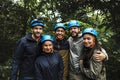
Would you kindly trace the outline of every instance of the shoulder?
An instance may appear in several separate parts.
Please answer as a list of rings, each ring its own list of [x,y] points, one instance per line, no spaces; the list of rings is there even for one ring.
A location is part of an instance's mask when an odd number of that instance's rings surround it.
[[[67,41],[68,41],[68,42],[72,40],[72,37],[69,37]]]
[[[70,36],[67,40],[69,44],[69,45],[73,42],[73,38]]]
[[[66,39],[63,41],[68,44],[69,44],[69,41]]]
[[[43,55],[40,55],[35,59],[35,63],[40,63],[38,62],[43,60]]]
[[[25,43],[27,40],[26,36],[23,37],[18,40],[18,43]]]
[[[63,43],[65,47],[66,45],[68,50],[69,48],[69,41],[66,39],[64,39]]]
[[[24,43],[26,39],[25,36],[21,38],[16,42],[19,43]]]
[[[57,56],[61,56],[62,55],[58,52],[56,50],[53,54]]]
[[[42,61],[40,57],[37,57],[35,61],[35,64],[38,64]]]
[[[55,56],[56,55],[59,55],[60,53],[56,51],[54,51]]]
[[[29,37],[28,34],[26,35],[25,36],[20,38],[17,42],[17,45],[24,45],[24,46],[31,41],[27,38]]]
[[[27,39],[25,35],[24,37],[20,38],[20,41],[23,41]]]
[[[18,40],[23,42],[33,40],[32,35],[32,33],[29,33],[27,34],[23,37],[20,39]]]

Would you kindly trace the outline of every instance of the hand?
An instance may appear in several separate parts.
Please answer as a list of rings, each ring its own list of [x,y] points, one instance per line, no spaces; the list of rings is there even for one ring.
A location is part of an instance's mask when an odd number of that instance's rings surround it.
[[[80,60],[81,63],[83,63],[83,60]]]
[[[80,60],[80,64],[83,64],[83,60]]]
[[[52,47],[50,53],[53,53],[54,51],[54,49]]]
[[[96,50],[93,55],[93,59],[96,61],[102,61],[106,58],[105,53],[104,55],[101,51],[97,50]]]

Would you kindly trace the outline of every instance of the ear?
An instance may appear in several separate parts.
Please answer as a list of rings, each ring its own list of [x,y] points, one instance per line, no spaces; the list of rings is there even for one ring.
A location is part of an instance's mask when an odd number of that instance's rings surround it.
[[[65,31],[65,35],[67,32],[68,31]]]
[[[80,28],[78,28],[79,33],[80,32]]]
[[[93,35],[92,39],[93,37],[93,42],[96,43],[96,39]]]

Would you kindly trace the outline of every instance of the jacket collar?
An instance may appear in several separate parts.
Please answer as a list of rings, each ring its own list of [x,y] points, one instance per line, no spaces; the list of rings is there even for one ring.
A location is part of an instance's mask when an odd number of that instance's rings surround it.
[[[25,37],[27,38],[25,39],[32,41],[36,41],[36,40],[32,38],[32,33],[28,33]]]

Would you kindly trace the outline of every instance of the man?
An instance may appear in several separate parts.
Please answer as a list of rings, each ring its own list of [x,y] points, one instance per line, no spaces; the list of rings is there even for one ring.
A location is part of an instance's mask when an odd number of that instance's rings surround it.
[[[62,57],[64,65],[63,79],[63,80],[67,80],[68,76],[68,61],[69,55],[68,57],[69,49],[69,44],[67,40],[65,38],[66,30],[65,32],[66,28],[65,25],[62,23],[58,23],[54,26],[55,36],[55,40],[56,38],[54,45],[54,49],[60,53]]]
[[[70,57],[70,65],[69,76],[69,80],[80,80],[81,78],[80,72],[80,68],[79,65],[82,52],[83,44],[82,39],[83,41],[82,36],[82,34],[80,32],[80,26],[81,26],[79,22],[80,21],[75,20],[71,20],[68,24],[68,27],[70,32],[70,36],[68,40],[69,41],[70,51],[70,55],[69,53]],[[104,51],[102,52],[105,54],[98,55],[94,55],[97,60],[104,60],[106,57],[108,60],[108,56],[106,52]]]
[[[15,53],[13,57],[12,65],[11,74],[11,78],[9,79],[14,80],[35,80],[34,66],[34,62],[38,54],[37,53],[38,44],[40,39],[43,32],[43,30],[44,24],[37,19],[33,19],[35,20],[32,20],[30,25],[32,33],[27,34],[26,36],[21,38],[19,41],[15,51]]]

